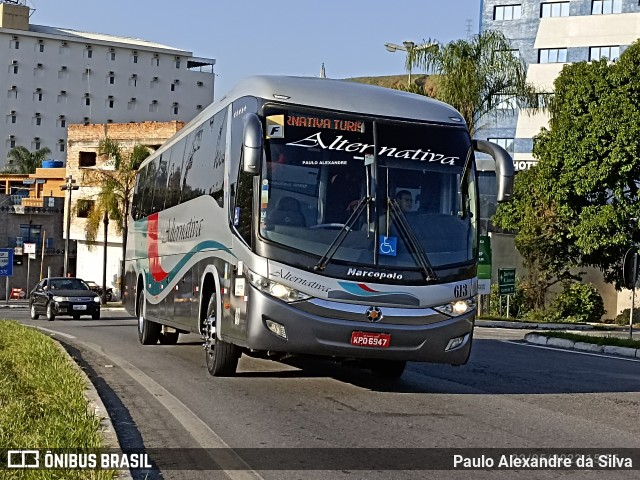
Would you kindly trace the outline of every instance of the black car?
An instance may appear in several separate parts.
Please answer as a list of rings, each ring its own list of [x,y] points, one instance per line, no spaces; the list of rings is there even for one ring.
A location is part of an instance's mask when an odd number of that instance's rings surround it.
[[[102,287],[97,284],[96,282],[92,281],[85,281],[85,282],[89,287],[92,291],[96,292],[101,298],[102,296]],[[105,297],[107,302],[110,302],[113,298],[113,289],[107,286],[106,295]]]
[[[29,299],[31,318],[35,320],[43,313],[50,322],[60,315],[71,316],[75,319],[79,319],[83,315],[90,315],[94,319],[100,319],[100,296],[91,290],[83,280],[77,278],[54,277],[41,280],[31,292]]]

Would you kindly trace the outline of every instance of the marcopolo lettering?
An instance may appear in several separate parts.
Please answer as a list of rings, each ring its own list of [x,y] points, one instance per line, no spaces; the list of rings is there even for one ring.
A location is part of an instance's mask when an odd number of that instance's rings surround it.
[[[402,280],[404,275],[393,272],[385,272],[366,270],[359,270],[355,268],[349,268],[347,271],[347,276],[359,277],[364,278],[387,279]]]
[[[350,152],[362,154],[371,153],[374,147],[373,145],[364,143],[350,142],[341,135],[337,135],[331,143],[326,142],[322,137],[322,133],[318,132],[303,139],[287,143],[289,145],[307,148],[315,148],[319,147],[325,150],[330,150]],[[383,156],[416,160],[423,162],[438,162],[441,164],[455,166],[460,157],[454,156],[449,156],[429,150],[415,149],[408,149],[402,150],[395,147],[381,146],[378,152],[378,156]]]

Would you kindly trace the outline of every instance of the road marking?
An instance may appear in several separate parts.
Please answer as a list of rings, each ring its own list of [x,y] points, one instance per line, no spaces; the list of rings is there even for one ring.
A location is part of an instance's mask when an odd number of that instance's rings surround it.
[[[36,326],[35,328],[42,331],[49,333],[53,335],[57,335],[62,336],[66,338],[72,339],[76,339],[76,337],[72,335],[57,331],[42,327]]]
[[[637,363],[640,362],[640,359],[630,358],[593,353],[574,350],[558,348],[550,347],[539,345],[527,343],[523,343],[515,341],[505,340],[501,340],[502,342],[507,343],[534,348],[544,349],[569,353],[591,356],[620,360],[633,362]]]
[[[232,449],[226,442],[180,400],[142,371],[126,360],[116,355],[106,353],[102,347],[93,343],[77,340],[75,341],[101,355],[106,356],[111,360],[113,364],[117,365],[160,402],[167,411],[173,415],[176,419],[193,437],[203,449],[214,449],[205,451],[218,465],[234,465],[237,469],[231,470],[220,470],[233,480],[264,480],[261,476],[254,470],[238,455]]]

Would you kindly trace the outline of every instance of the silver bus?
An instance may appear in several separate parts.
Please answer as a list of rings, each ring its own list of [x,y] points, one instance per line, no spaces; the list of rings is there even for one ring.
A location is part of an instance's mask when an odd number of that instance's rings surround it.
[[[346,81],[258,75],[241,82],[231,93],[206,108],[141,165],[134,194],[127,243],[124,301],[128,311],[138,319],[138,339],[144,345],[176,343],[181,332],[202,335],[208,370],[214,376],[234,375],[241,354],[277,359],[294,353],[357,360],[378,375],[393,378],[401,376],[407,361],[464,364],[469,357],[476,313],[479,203],[474,150],[489,154],[496,162],[498,202],[510,199],[514,166],[508,152],[489,142],[471,139],[461,114],[447,104],[409,93]]]

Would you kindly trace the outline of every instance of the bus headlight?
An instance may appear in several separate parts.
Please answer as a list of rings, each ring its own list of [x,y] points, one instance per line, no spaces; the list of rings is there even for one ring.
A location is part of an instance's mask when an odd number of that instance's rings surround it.
[[[471,298],[464,300],[458,300],[442,306],[432,307],[437,311],[446,315],[454,317],[464,314],[476,307],[476,304],[473,298]]]
[[[288,303],[307,299],[311,298],[311,296],[292,288],[276,282],[267,279],[250,271],[247,271],[247,276],[249,283],[262,292],[266,293]]]

